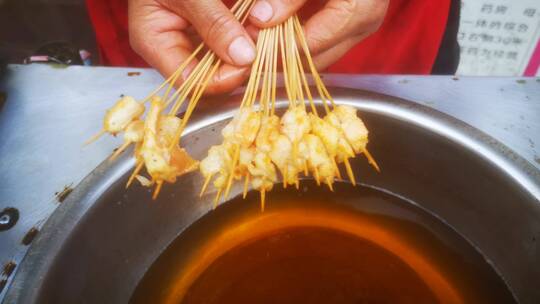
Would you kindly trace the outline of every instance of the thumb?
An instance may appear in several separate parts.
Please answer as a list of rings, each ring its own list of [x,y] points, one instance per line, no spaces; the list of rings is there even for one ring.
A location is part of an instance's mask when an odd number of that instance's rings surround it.
[[[307,0],[258,0],[253,7],[250,13],[250,21],[257,26],[262,28],[271,27],[282,23],[299,10]]]
[[[169,1],[172,10],[189,20],[204,41],[219,57],[227,63],[237,66],[245,66],[251,64],[255,58],[256,54],[255,45],[246,31],[230,10],[219,0],[179,0],[175,1]]]

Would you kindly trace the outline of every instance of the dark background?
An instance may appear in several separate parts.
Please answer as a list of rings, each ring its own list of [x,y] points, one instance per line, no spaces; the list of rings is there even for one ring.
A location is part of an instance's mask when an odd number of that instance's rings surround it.
[[[85,0],[0,0],[0,62],[9,63],[22,63],[25,58],[31,55],[41,47],[52,42],[65,42],[77,49],[84,49],[90,52],[94,63],[98,63],[98,56],[94,33],[86,9]]]

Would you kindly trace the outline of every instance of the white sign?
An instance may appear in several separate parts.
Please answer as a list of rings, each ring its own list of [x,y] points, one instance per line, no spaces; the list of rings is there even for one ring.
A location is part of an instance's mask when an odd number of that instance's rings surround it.
[[[457,74],[464,75],[522,76],[534,55],[540,56],[540,49],[538,54],[534,54],[540,37],[540,0],[463,0],[462,5],[460,29],[458,36],[458,40],[461,47],[461,59]]]

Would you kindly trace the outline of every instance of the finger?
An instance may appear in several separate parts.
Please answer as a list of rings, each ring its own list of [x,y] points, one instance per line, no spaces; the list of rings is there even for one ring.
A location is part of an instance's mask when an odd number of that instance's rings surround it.
[[[219,0],[177,0],[167,2],[171,10],[188,19],[209,47],[223,60],[227,63],[238,66],[245,66],[252,63],[256,55],[255,46],[248,34],[240,23],[226,6]]]
[[[385,16],[388,5],[388,0],[358,0],[354,1],[346,0],[330,0],[325,7],[310,18],[306,23],[304,27],[309,48],[315,55],[335,46],[349,37],[374,33],[381,24]]]
[[[238,67],[226,64],[221,66],[213,77],[206,90],[205,93],[212,94],[219,94],[229,92],[233,90],[242,85],[242,84],[247,78],[249,74],[250,69],[246,67]]]
[[[190,55],[192,51],[192,45],[189,39],[183,34],[182,30],[188,26],[187,22],[177,15],[171,12],[151,6],[146,5],[147,1],[138,0],[129,2],[129,34],[131,47],[137,53],[149,64],[157,69],[164,77],[168,78]]]
[[[264,28],[271,27],[282,23],[299,10],[307,0],[258,0],[250,11],[250,21],[259,27]]]
[[[339,60],[351,49],[368,36],[368,34],[364,34],[366,35],[361,35],[350,38],[340,43],[335,46],[320,53],[313,58],[313,60],[318,71],[323,71],[333,64]]]
[[[253,41],[257,41],[260,29],[257,27],[251,24],[246,27],[246,30],[250,36],[253,40]]]

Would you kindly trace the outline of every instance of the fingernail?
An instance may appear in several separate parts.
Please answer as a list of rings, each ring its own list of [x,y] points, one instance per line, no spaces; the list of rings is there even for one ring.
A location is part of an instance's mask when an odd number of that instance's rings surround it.
[[[273,9],[269,2],[265,1],[258,1],[253,7],[250,13],[251,15],[257,19],[262,22],[267,22],[273,17],[274,13]]]
[[[242,66],[247,65],[253,62],[256,56],[254,47],[249,42],[245,37],[242,36],[235,39],[230,45],[228,51],[230,56],[235,64]]]

